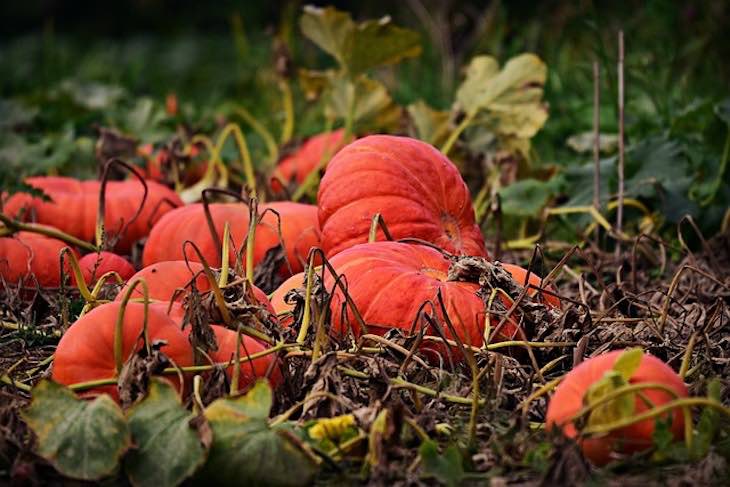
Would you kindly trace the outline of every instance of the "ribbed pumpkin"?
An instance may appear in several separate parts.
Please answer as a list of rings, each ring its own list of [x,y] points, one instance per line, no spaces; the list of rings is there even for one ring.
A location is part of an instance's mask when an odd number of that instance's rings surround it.
[[[36,282],[42,288],[57,288],[60,284],[60,251],[69,245],[62,241],[32,232],[19,232],[12,236],[0,238],[0,276],[7,284],[16,285],[23,280],[23,287],[35,287]]]
[[[87,241],[92,241],[95,235],[96,219],[101,182],[95,180],[83,181],[67,177],[33,177],[26,180],[29,185],[42,190],[53,200],[47,201],[22,193],[12,195],[4,205],[4,214],[15,218],[22,209],[26,209],[24,214],[26,219],[34,218],[38,223],[51,225],[71,235]],[[147,198],[139,217],[126,228],[115,247],[116,251],[124,253],[128,252],[134,242],[147,235],[152,225],[175,206],[182,206],[182,202],[174,191],[154,181],[147,181],[148,187]],[[126,181],[110,181],[107,186],[106,197],[105,222],[107,234],[114,236],[118,234],[133,217],[142,200],[144,189],[140,182],[135,180]]]
[[[371,333],[383,334],[392,327],[410,331],[423,302],[430,301],[435,305],[447,338],[453,338],[446,326],[437,299],[437,291],[441,291],[447,314],[460,339],[466,344],[480,347],[483,343],[484,319],[484,304],[476,294],[479,288],[477,284],[447,281],[449,261],[434,249],[420,245],[391,242],[376,242],[353,246],[335,255],[330,261],[337,273],[345,276],[348,292],[361,314]],[[331,302],[332,322],[332,332],[341,336],[347,334],[350,327],[356,337],[360,335],[361,329],[350,308],[346,306],[343,314],[344,295],[337,286]],[[325,274],[326,289],[330,292],[335,281],[330,273]],[[514,327],[507,324],[502,331],[505,338],[510,338],[514,332]],[[427,334],[437,335],[436,330],[429,330]]]
[[[155,225],[146,244],[143,256],[144,266],[163,261],[184,259],[183,245],[186,240],[194,242],[210,265],[220,266],[219,248],[210,233],[202,204],[194,204],[169,212]],[[301,271],[310,248],[319,245],[319,231],[317,221],[317,210],[316,206],[289,202],[274,202],[260,207],[260,211],[270,208],[278,212],[281,218],[281,231],[293,273]],[[229,223],[232,237],[238,249],[245,243],[249,222],[248,209],[244,204],[223,203],[209,205],[210,211],[219,239],[222,239],[225,222]],[[254,262],[258,263],[264,258],[266,251],[276,246],[279,241],[276,216],[269,211],[257,227],[254,251]],[[189,260],[198,260],[197,254],[191,249],[187,249],[187,255]],[[291,275],[284,264],[279,273],[285,277]],[[230,263],[235,263],[235,254],[231,252]]]
[[[190,290],[194,280],[196,289],[200,292],[210,291],[210,283],[206,277],[201,263],[190,261],[182,261],[165,261],[150,265],[144,268],[131,277],[129,281],[133,283],[138,277],[144,279],[148,287],[149,299],[166,303],[170,301],[174,295],[177,302],[181,302],[185,295],[185,291]],[[253,293],[256,299],[273,314],[276,314],[266,294],[257,287],[253,286]],[[137,285],[132,294],[132,298],[143,298],[142,286]],[[129,284],[119,292],[116,298],[117,301],[121,300],[128,288]]]
[[[66,385],[94,380],[112,378],[116,376],[114,357],[114,346],[115,324],[120,311],[121,303],[114,302],[104,304],[94,309],[75,322],[63,335],[55,352],[52,374],[53,381]],[[164,305],[149,305],[147,328],[150,341],[164,340],[167,344],[160,350],[179,366],[193,366],[193,352],[187,338],[178,324],[166,315]],[[129,356],[143,348],[142,336],[144,317],[144,304],[129,302],[125,310],[123,325],[123,335],[122,358],[125,362]],[[106,393],[119,400],[116,385],[96,387],[87,391],[82,395],[88,397]],[[169,377],[179,390],[180,385],[175,374]]]
[[[256,379],[266,377],[267,371],[272,367],[268,379],[273,387],[278,386],[282,381],[281,371],[275,354],[269,354],[250,361],[241,362],[238,389],[243,390],[254,383]],[[235,358],[235,351],[238,336],[237,332],[214,324],[212,328],[215,334],[219,350],[210,352],[211,359],[218,363],[232,362]],[[242,358],[265,351],[267,347],[251,337],[241,334],[242,343],[239,349],[239,354]],[[233,377],[234,366],[232,365],[226,369],[229,379]]]
[[[616,350],[587,360],[571,370],[557,387],[548,404],[546,423],[546,429],[562,428],[563,434],[574,439],[579,434],[571,420],[584,406],[584,397],[590,386],[603,378],[605,373],[612,369],[623,350]],[[655,420],[647,420],[616,430],[604,436],[580,440],[584,455],[596,465],[604,465],[610,461],[613,453],[630,454],[646,450],[652,446]],[[685,397],[689,394],[683,381],[666,363],[645,352],[638,367],[629,380],[629,384],[659,383],[668,387],[680,397]],[[671,415],[671,432],[675,440],[682,438],[684,427],[684,419],[680,409],[676,409],[661,418],[665,420]],[[642,391],[644,397],[656,406],[660,406],[672,400],[671,395],[665,391],[647,388]],[[637,395],[635,401],[635,414],[648,410],[645,400]]]
[[[328,132],[315,135],[305,141],[297,150],[280,161],[273,172],[270,184],[273,192],[279,192],[283,189],[281,184],[288,185],[294,182],[301,185],[305,180],[321,163],[325,165],[344,144],[344,129],[339,129],[332,132]]]
[[[272,307],[277,315],[293,311],[294,306],[286,302],[284,299],[287,293],[293,289],[296,289],[302,287],[306,276],[305,272],[300,272],[290,277],[286,280],[271,294],[270,299]]]
[[[98,253],[90,253],[79,259],[79,266],[84,277],[85,282],[89,285],[97,281],[100,277],[109,272],[114,271],[125,281],[129,279],[135,272],[134,268],[131,263],[121,256],[112,252],[102,251]]]
[[[382,215],[394,239],[409,237],[419,238],[435,244],[453,254],[487,256],[483,237],[477,224],[468,189],[455,165],[431,145],[411,138],[385,135],[373,135],[357,140],[339,151],[329,164],[318,191],[319,220],[322,236],[322,247],[328,257],[367,240],[372,218],[377,212]],[[378,230],[379,239],[383,239],[382,231]]]

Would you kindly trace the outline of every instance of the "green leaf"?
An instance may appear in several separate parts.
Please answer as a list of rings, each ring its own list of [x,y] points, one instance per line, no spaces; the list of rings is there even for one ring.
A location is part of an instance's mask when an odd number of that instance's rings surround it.
[[[261,381],[246,395],[235,399],[225,398],[216,400],[204,412],[213,432],[213,442],[207,462],[198,479],[223,485],[262,485],[297,486],[309,484],[317,471],[317,466],[298,439],[288,432],[285,427],[269,427],[267,419],[271,403],[271,391],[267,383]]]
[[[634,414],[635,406],[635,393],[632,392],[621,395],[606,402],[600,404],[594,407],[589,415],[588,424],[593,426],[612,423],[628,417]],[[594,405],[615,390],[628,385],[621,373],[612,370],[605,373],[604,377],[590,386],[584,397],[584,405]]]
[[[419,36],[416,32],[393,25],[390,18],[386,16],[378,20],[365,21],[357,26],[348,40],[347,49],[345,53],[345,60],[348,71],[352,75],[356,75],[374,67],[395,64],[408,57],[416,57],[421,54],[421,49]]]
[[[595,136],[593,132],[588,131],[575,134],[569,137],[566,142],[567,146],[576,152],[581,154],[592,153],[594,149],[595,140]],[[599,136],[599,152],[605,154],[611,154],[617,151],[618,145],[618,135],[614,134],[601,133]]]
[[[176,391],[166,380],[153,379],[146,397],[127,412],[130,429],[136,445],[125,461],[125,469],[132,483],[139,486],[164,487],[178,485],[191,476],[202,466],[206,458],[206,450],[197,431],[190,425],[195,416],[182,406]]]
[[[440,482],[449,486],[455,486],[460,484],[464,477],[463,459],[459,449],[453,445],[447,447],[443,454],[439,454],[438,449],[438,445],[433,440],[425,440],[419,448],[419,453],[423,469],[426,474],[434,477]]]
[[[614,364],[613,369],[614,371],[618,372],[627,383],[638,369],[644,355],[643,349],[637,347],[635,348],[629,349],[621,353]]]
[[[416,32],[393,25],[390,18],[386,16],[378,20],[371,20],[355,24],[349,13],[340,11],[333,7],[320,8],[307,5],[300,20],[300,26],[304,35],[326,52],[332,55],[345,70],[353,77],[369,69],[379,66],[394,64],[407,57],[418,56],[421,52],[419,36]]]
[[[708,452],[717,434],[719,428],[720,416],[716,409],[709,407],[705,407],[702,412],[698,421],[693,444],[692,453],[693,457],[698,459],[704,457]],[[719,380],[715,379],[709,382],[708,387],[708,398],[720,402],[722,398],[722,385]]]
[[[107,395],[102,395],[89,402],[79,398],[71,391],[63,386],[48,380],[43,380],[33,388],[31,405],[23,412],[23,418],[38,438],[38,453],[47,460],[63,475],[82,480],[98,480],[108,476],[115,472],[119,466],[121,457],[131,447],[131,434],[123,413],[117,404]]]
[[[421,99],[407,107],[407,111],[414,125],[416,132],[415,136],[421,140],[437,146],[442,144],[447,137],[450,126],[449,122],[450,118],[450,112],[436,110],[432,108]]]
[[[300,21],[300,26],[303,34],[323,50],[335,57],[341,65],[345,65],[345,57],[344,48],[355,27],[354,23],[349,13],[340,11],[333,7],[320,8],[310,5],[306,5]]]
[[[557,193],[562,182],[562,178],[556,177],[548,181],[542,181],[530,178],[523,179],[515,182],[499,190],[502,212],[506,215],[510,215],[526,217],[536,217],[551,197]]]
[[[121,86],[113,85],[90,81],[82,81],[69,79],[61,83],[59,87],[61,92],[68,95],[76,104],[89,110],[102,110],[112,108],[118,103],[125,94],[125,90]]]

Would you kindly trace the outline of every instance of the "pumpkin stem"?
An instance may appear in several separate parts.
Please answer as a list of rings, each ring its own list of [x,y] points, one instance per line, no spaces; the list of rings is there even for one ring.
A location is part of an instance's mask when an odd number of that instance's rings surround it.
[[[473,121],[477,111],[467,114],[464,118],[459,124],[450,134],[448,138],[441,148],[441,152],[447,157],[453,146],[458,139],[461,134]]]
[[[90,292],[86,283],[77,258],[73,251],[68,247],[64,247],[60,252],[60,260],[61,278],[63,281],[64,273],[64,259],[67,257],[73,275],[76,282],[76,286],[87,304],[95,302],[95,296]]]
[[[218,159],[225,143],[229,136],[233,137],[239,151],[247,184],[250,190],[251,194],[256,195],[256,181],[254,168],[247,143],[240,126],[234,123],[229,123],[223,129],[220,134],[214,147],[216,159]]]
[[[236,331],[236,345],[234,351],[234,359],[235,359],[229,395],[233,396],[237,394],[241,371],[240,353],[241,337],[241,326],[240,323]]]
[[[0,213],[0,221],[5,227],[2,231],[2,236],[6,236],[13,233],[23,231],[30,232],[46,236],[60,240],[74,247],[77,247],[89,251],[94,251],[98,250],[96,246],[86,241],[82,240],[52,227],[42,225],[25,223],[12,219],[4,214]]]
[[[219,256],[222,258],[222,243],[217,231],[210,209],[211,199],[211,194],[217,194],[232,197],[245,204],[248,204],[248,200],[238,193],[224,188],[207,188],[202,190],[201,197],[205,217],[212,240],[213,240]]]
[[[118,284],[124,284],[124,279],[115,271],[109,271],[104,274],[100,276],[91,292],[91,294],[93,301],[86,303],[79,315],[79,318],[86,314],[96,304],[100,304],[105,301],[98,300],[98,296],[101,291],[107,280],[114,277]]]
[[[256,229],[259,217],[258,214],[258,202],[256,197],[253,193],[249,201],[249,226],[246,241],[246,278],[249,283],[253,285],[254,273],[254,249],[256,233]]]
[[[105,218],[106,196],[106,190],[110,175],[110,170],[114,165],[126,170],[140,181],[144,190],[141,201],[135,212],[128,222],[124,222],[117,235],[122,235],[126,230],[142,213],[148,194],[148,186],[144,178],[136,168],[118,158],[111,158],[106,163],[102,173],[97,212],[95,234],[95,241],[97,248],[103,249],[105,242]]]
[[[191,145],[200,144],[207,150],[210,156],[204,175],[198,182],[187,188],[183,188],[181,183],[175,190],[180,194],[182,200],[188,203],[197,200],[206,188],[217,185],[224,187],[228,185],[228,169],[222,161],[220,157],[220,152],[222,148],[214,145],[210,138],[204,135],[198,134],[193,136],[190,143]],[[219,176],[217,181],[213,178],[217,169]]]
[[[148,332],[149,291],[145,278],[135,278],[130,284],[123,295],[120,304],[120,308],[115,325],[114,335],[113,350],[116,375],[117,377],[122,369],[125,360],[122,356],[123,352],[123,324],[126,307],[138,285],[142,287],[144,309],[143,316],[143,338],[147,354],[151,354],[151,347]],[[131,353],[135,353],[133,349]]]
[[[368,243],[372,243],[376,241],[378,226],[382,230],[385,236],[388,241],[392,241],[394,240],[388,229],[384,219],[379,212],[374,214],[372,218],[369,232]]]
[[[202,376],[196,374],[193,378],[193,415],[197,417],[201,414],[204,409],[201,393]]]
[[[285,116],[281,137],[281,144],[286,144],[291,140],[294,130],[295,119],[293,98],[291,89],[287,80],[285,79],[281,79],[278,84],[279,87],[282,93],[282,103],[284,108]]]
[[[305,298],[302,322],[296,342],[299,344],[303,344],[306,338],[310,324],[311,318],[311,312],[312,290],[314,278],[314,273],[315,267],[314,263],[316,254],[315,249],[311,249],[308,258],[307,271],[306,275]]]
[[[229,270],[229,255],[230,233],[230,226],[227,220],[224,225],[223,238],[221,261],[221,267],[219,279],[219,287],[223,288],[227,285]]]

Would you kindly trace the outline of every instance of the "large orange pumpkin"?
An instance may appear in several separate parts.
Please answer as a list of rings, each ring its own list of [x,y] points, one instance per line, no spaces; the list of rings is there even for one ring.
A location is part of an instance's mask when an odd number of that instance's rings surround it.
[[[81,181],[67,177],[34,177],[26,179],[26,184],[42,190],[53,200],[49,202],[22,192],[12,195],[4,205],[5,214],[15,218],[25,208],[24,219],[34,219],[39,223],[51,225],[73,236],[88,241],[93,241],[95,234],[97,211],[101,183],[95,180]],[[129,251],[133,243],[148,234],[151,226],[173,207],[182,206],[182,202],[174,191],[154,181],[147,181],[148,191],[146,201],[138,218],[129,224],[142,201],[144,189],[140,182],[135,180],[108,182],[106,193],[105,224],[107,233],[111,236],[115,236],[124,231],[115,247],[116,251],[124,253]]]
[[[294,182],[301,185],[305,180],[320,164],[326,164],[344,144],[344,129],[339,129],[332,132],[327,132],[315,135],[308,139],[294,152],[281,160],[277,165],[272,175],[270,183],[273,191],[279,192],[283,189],[281,184],[288,185]]]
[[[218,245],[210,233],[202,204],[195,204],[179,208],[165,215],[152,230],[144,250],[143,259],[144,266],[163,261],[184,259],[183,246],[185,241],[194,242],[210,265],[220,266],[220,258]],[[275,202],[260,206],[262,212],[267,208],[277,211],[281,218],[281,230],[288,257],[293,273],[300,272],[310,248],[319,245],[319,231],[317,221],[317,208],[311,205],[289,202]],[[234,203],[209,204],[210,211],[219,240],[222,240],[225,222],[229,222],[231,235],[239,251],[246,239],[249,223],[249,210],[245,205]],[[261,262],[268,250],[276,246],[279,241],[276,216],[268,211],[256,229],[254,252],[254,263]],[[186,252],[189,260],[198,260],[198,255],[189,247]],[[281,265],[280,274],[284,276],[291,275],[285,265]],[[235,261],[236,255],[231,251],[230,260],[232,265]]]
[[[547,411],[546,424],[547,429],[560,428],[567,437],[575,438],[578,432],[571,419],[584,407],[584,398],[590,386],[604,377],[605,373],[612,369],[622,350],[616,350],[587,360],[569,372],[556,389],[550,400]],[[655,419],[643,421],[614,431],[605,436],[580,440],[580,444],[586,457],[599,467],[609,462],[615,453],[630,454],[649,449],[653,443]],[[666,364],[652,355],[644,354],[638,367],[629,380],[629,384],[660,383],[670,388],[680,397],[686,397],[688,393],[683,380]],[[643,394],[653,405],[660,406],[673,399],[668,392],[656,389],[644,389]],[[680,439],[683,433],[684,419],[680,409],[676,409],[671,414],[671,432],[675,439]],[[640,413],[648,409],[646,402],[637,396],[635,402],[635,413]]]
[[[94,309],[75,322],[63,335],[55,352],[52,377],[56,382],[67,385],[94,380],[112,378],[116,376],[114,353],[115,324],[121,307],[120,302],[110,302],[102,305]],[[167,343],[160,350],[179,366],[193,366],[193,353],[187,337],[180,329],[179,325],[165,313],[165,306],[153,304],[149,306],[147,326],[150,341],[163,340]],[[144,304],[131,302],[126,305],[123,323],[122,358],[125,362],[130,355],[142,349],[143,345],[142,335],[144,318]],[[95,387],[83,393],[85,397],[107,393],[118,401],[118,393],[115,385]],[[179,390],[180,385],[176,375],[169,377]]]
[[[60,284],[61,271],[60,262],[60,253],[62,249],[69,246],[62,241],[32,232],[19,232],[12,236],[0,238],[0,277],[8,284],[16,285],[22,281],[24,287],[35,287],[36,282],[40,288],[57,288]]]
[[[79,259],[79,266],[84,277],[85,282],[89,285],[97,281],[100,277],[109,272],[114,271],[125,281],[129,279],[135,272],[134,268],[130,262],[120,255],[110,252],[102,251],[97,253],[93,252],[86,255]]]
[[[431,145],[411,138],[383,135],[373,135],[357,140],[339,151],[329,164],[318,191],[319,219],[322,236],[322,246],[328,258],[345,249],[367,241],[372,218],[377,213],[381,214],[393,238],[416,237],[435,244],[453,254],[487,256],[483,237],[477,224],[468,189],[455,165]],[[383,240],[383,233],[378,230],[379,239]]]
[[[462,343],[478,347],[483,344],[484,321],[484,303],[476,294],[479,288],[477,284],[447,280],[449,261],[439,252],[426,246],[392,242],[376,242],[353,246],[335,255],[330,261],[337,273],[344,276],[348,292],[361,314],[371,333],[382,334],[393,327],[408,331],[412,329],[419,310],[427,300],[434,304],[447,338],[454,338],[445,323],[437,298],[437,291],[441,291],[447,314]],[[332,332],[340,336],[346,335],[351,328],[355,336],[359,336],[362,330],[350,308],[346,306],[343,311],[344,295],[338,286],[331,300]],[[334,279],[328,271],[325,276],[325,285],[328,291],[332,290]],[[507,325],[501,330],[507,339],[515,332],[513,326]],[[427,334],[439,336],[435,330],[428,330]],[[425,311],[433,312],[429,306]]]

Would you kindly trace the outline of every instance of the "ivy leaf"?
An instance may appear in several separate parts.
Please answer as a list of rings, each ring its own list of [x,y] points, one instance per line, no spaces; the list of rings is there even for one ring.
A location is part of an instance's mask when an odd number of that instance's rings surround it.
[[[384,17],[378,20],[369,20],[356,25],[349,13],[340,11],[333,7],[320,8],[306,5],[300,23],[303,34],[336,59],[342,68],[352,77],[372,68],[396,63],[405,58],[419,55],[421,51],[419,37],[416,32],[396,26],[391,21],[390,17]]]
[[[33,388],[31,405],[21,415],[38,438],[38,453],[52,464],[62,474],[72,478],[92,481],[101,479],[114,473],[119,466],[121,457],[132,445],[129,427],[119,406],[107,395],[101,395],[89,402],[81,399],[65,387],[49,380],[43,380]]]
[[[440,482],[448,486],[453,486],[460,485],[465,475],[462,455],[456,446],[452,445],[447,448],[443,454],[439,454],[437,443],[431,440],[425,440],[419,448],[419,453],[423,469],[426,474],[434,477]]]
[[[218,399],[206,408],[205,415],[213,431],[213,442],[207,463],[198,478],[221,485],[262,485],[297,486],[310,484],[318,467],[301,442],[284,427],[269,427],[267,419],[272,402],[272,391],[265,381],[261,381],[246,395],[235,399],[227,398]]]
[[[643,350],[639,347],[629,349],[620,354],[613,366],[613,370],[620,374],[624,381],[628,383],[631,378],[638,369],[643,358],[644,354]]]
[[[138,486],[166,487],[178,485],[191,476],[204,464],[207,454],[199,433],[190,425],[195,416],[182,406],[176,391],[167,381],[153,378],[147,396],[128,411],[129,426],[136,445],[125,462],[125,469],[132,483]]]
[[[420,100],[407,106],[407,111],[413,123],[416,132],[415,136],[419,139],[436,146],[441,145],[447,137],[450,126],[450,112],[436,110],[432,108],[422,100]]]

